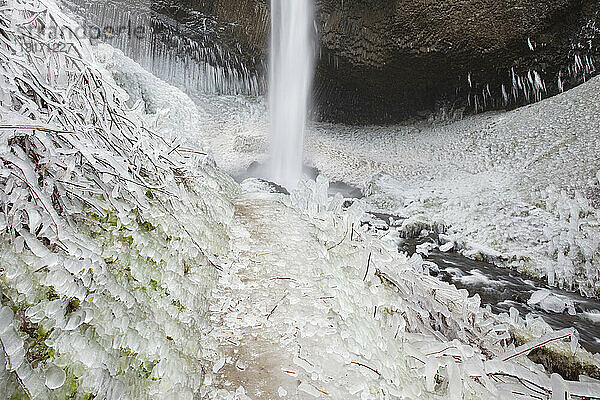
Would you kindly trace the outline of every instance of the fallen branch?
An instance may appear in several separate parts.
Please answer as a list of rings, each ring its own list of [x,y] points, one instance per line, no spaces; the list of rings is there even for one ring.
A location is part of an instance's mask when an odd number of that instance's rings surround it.
[[[268,315],[266,319],[269,320],[269,319],[273,314],[276,309],[283,300],[287,297],[287,292],[275,305]]]
[[[336,244],[332,246],[327,249],[329,251],[338,246],[345,240],[348,234],[348,224],[346,227],[346,231],[342,239]]]
[[[0,125],[0,129],[4,129],[21,130],[19,129],[31,130],[36,131],[36,130],[45,132],[49,133],[70,134],[76,135],[75,134],[77,133],[72,131],[61,130],[44,127],[35,126],[15,125]]]
[[[372,254],[370,251],[369,255],[366,268],[365,274],[363,280],[364,281],[365,281],[368,275],[369,270],[370,266],[371,258]]]

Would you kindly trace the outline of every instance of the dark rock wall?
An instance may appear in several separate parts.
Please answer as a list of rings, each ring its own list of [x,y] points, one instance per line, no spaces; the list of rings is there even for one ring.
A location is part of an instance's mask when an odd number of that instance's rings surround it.
[[[226,63],[234,68],[264,75],[266,70],[270,30],[270,12],[266,1],[259,0],[152,0],[151,9],[160,15],[163,15],[180,24],[176,33],[168,31],[168,35],[182,36],[188,36],[209,50],[206,54],[211,55],[201,60],[216,63]]]
[[[319,41],[314,89],[314,114],[322,119],[355,123],[384,123],[396,121],[439,108],[478,111],[486,109],[516,107],[559,92],[583,81],[593,74],[600,55],[598,37],[600,4],[597,0],[316,0],[316,25]],[[197,19],[198,15],[211,14],[219,23],[225,47],[246,63],[246,67],[264,70],[267,63],[269,34],[269,0],[163,0],[160,10],[182,21]]]
[[[536,99],[535,76],[528,71],[536,71],[544,81],[547,90],[539,89],[540,96],[558,93],[558,72],[565,69],[564,78],[567,87],[581,80],[581,76],[570,78],[566,71],[575,61],[573,47],[582,27],[590,20],[597,20],[598,1],[548,0],[465,0],[377,1],[345,0],[343,8],[339,0],[318,0],[318,18],[323,57],[318,65],[316,84],[318,111],[323,118],[353,122],[390,122],[441,106],[475,109],[518,106]],[[513,92],[512,72],[513,68],[516,76],[523,76],[521,87]],[[581,54],[598,56],[597,41],[591,51],[580,49]],[[501,93],[503,83],[507,95],[505,100]]]

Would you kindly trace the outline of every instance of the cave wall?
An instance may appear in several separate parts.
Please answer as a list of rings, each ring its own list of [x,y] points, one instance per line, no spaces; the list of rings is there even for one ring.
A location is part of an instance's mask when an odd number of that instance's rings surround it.
[[[596,23],[600,28],[599,1],[579,0],[315,0],[315,21],[318,37],[313,112],[319,119],[355,123],[388,123],[444,108],[479,112],[487,109],[516,107],[556,93],[580,83],[594,73],[600,55]],[[181,21],[197,19],[198,15],[209,14],[215,17],[225,35],[224,44],[239,53],[238,57],[253,68],[264,70],[267,63],[269,35],[269,2],[265,0],[163,0],[159,10]]]

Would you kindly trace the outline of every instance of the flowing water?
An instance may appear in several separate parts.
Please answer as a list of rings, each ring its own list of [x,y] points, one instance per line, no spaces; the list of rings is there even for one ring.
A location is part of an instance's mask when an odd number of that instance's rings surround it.
[[[313,20],[311,0],[272,0],[271,6],[272,18],[272,39],[270,97],[272,145],[270,177],[276,182],[290,188],[295,186],[302,174],[303,146],[308,100],[312,78],[313,50],[311,29]]]
[[[494,313],[510,313],[512,307],[524,316],[530,314],[535,317],[541,317],[556,330],[571,327],[577,328],[582,346],[592,353],[600,353],[600,303],[597,299],[587,298],[575,293],[548,286],[543,280],[532,280],[513,270],[498,267],[488,262],[470,259],[454,251],[444,252],[435,247],[422,255],[425,260],[433,262],[438,267],[430,269],[430,274],[454,285],[460,289],[466,289],[471,296],[479,295],[484,307],[489,306]],[[561,312],[551,310],[538,304],[530,302],[535,292],[540,293],[541,289],[573,306],[571,312],[566,309]],[[415,255],[418,246],[428,243],[434,244],[438,241],[437,235],[433,234],[424,237],[403,239],[399,246],[399,251]],[[390,214],[370,213],[374,218],[371,229],[386,231],[390,229],[389,222],[400,219]]]

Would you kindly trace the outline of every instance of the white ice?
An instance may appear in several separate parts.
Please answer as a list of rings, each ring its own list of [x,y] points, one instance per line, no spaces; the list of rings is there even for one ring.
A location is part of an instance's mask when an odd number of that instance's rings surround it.
[[[535,339],[534,344],[553,339],[555,349],[598,364],[598,358],[582,352],[572,331],[555,333],[543,322],[517,313],[498,316],[481,307],[480,299],[426,274],[428,264],[418,254],[412,257],[397,252],[396,235],[379,237],[361,225],[365,209],[374,206],[368,201],[357,201],[345,211],[342,196],[328,197],[328,179],[303,180],[290,197],[272,192],[262,185],[248,184],[245,192],[206,157],[174,157],[178,170],[191,175],[181,183],[169,174],[170,183],[155,189],[155,194],[102,177],[112,204],[94,197],[87,201],[98,207],[115,208],[114,226],[93,236],[67,209],[59,216],[51,202],[31,197],[27,188],[13,184],[10,201],[23,192],[27,195],[23,201],[49,221],[49,216],[70,221],[61,225],[70,235],[62,236],[64,249],[45,251],[44,242],[30,232],[13,241],[4,233],[0,255],[2,263],[2,293],[51,332],[43,343],[57,352],[35,370],[26,359],[21,324],[9,309],[0,310],[1,359],[19,362],[2,366],[0,376],[7,377],[9,371],[18,383],[39,398],[65,398],[62,391],[78,386],[78,393],[93,392],[98,398],[210,398],[211,399],[277,398],[285,392],[292,398],[329,397],[335,399],[514,398],[516,392],[536,398],[527,382],[541,386],[547,399],[552,393],[600,393],[600,386],[594,382],[568,382],[552,377],[522,354],[515,354],[511,334]],[[85,52],[91,71],[114,100],[124,94],[110,87],[117,82],[130,92],[134,111],[122,105],[99,103],[155,129],[154,136],[133,123],[137,148],[126,148],[146,168],[173,153],[179,136],[198,151],[211,147],[218,161],[240,162],[235,152],[219,158],[219,131],[224,136],[247,128],[246,121],[262,121],[263,115],[238,118],[224,114],[220,105],[233,99],[209,98],[194,104],[180,91],[156,79],[109,46],[98,46],[95,60]],[[397,184],[399,178],[384,178],[398,192],[391,195],[371,187],[383,204],[392,201],[401,212],[419,201],[411,184],[424,181],[420,177]],[[87,156],[116,161],[108,164],[106,171],[128,165],[118,172],[126,174],[133,169],[125,156],[117,159],[110,150],[91,140],[65,149],[76,148]],[[480,204],[460,203],[457,198],[482,200],[485,184],[454,198],[456,209],[448,208],[448,198],[422,198],[433,210],[458,210],[471,204],[473,216]],[[28,183],[35,188],[38,176],[18,143],[9,143],[20,158],[4,152],[2,156],[21,166]],[[64,18],[53,1],[19,3],[44,14],[48,7],[55,20]],[[364,172],[359,162],[354,167],[342,164],[334,168],[353,182],[352,175]],[[69,168],[68,154],[52,154],[53,168]],[[167,211],[148,199],[171,190],[160,198]],[[136,220],[144,217],[154,228],[140,228]],[[8,94],[22,94],[15,84],[7,89]],[[77,310],[68,311],[75,298],[81,301]],[[74,140],[88,138],[77,132],[68,137]],[[214,112],[222,116],[204,125]],[[34,137],[54,143],[40,132]],[[7,65],[20,71],[16,62],[8,60]],[[54,286],[55,296],[47,298],[49,287]],[[133,208],[132,198],[146,207]],[[3,116],[17,119],[3,107]],[[256,155],[248,149],[246,160]],[[433,165],[422,165],[420,174]],[[457,246],[468,246],[452,237]]]

